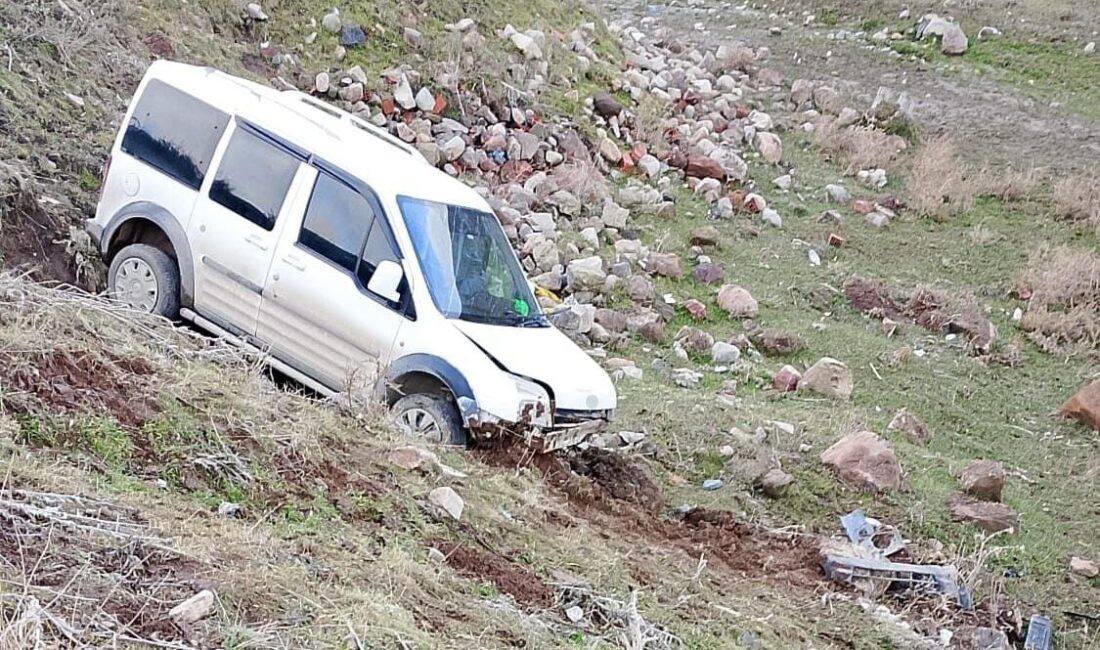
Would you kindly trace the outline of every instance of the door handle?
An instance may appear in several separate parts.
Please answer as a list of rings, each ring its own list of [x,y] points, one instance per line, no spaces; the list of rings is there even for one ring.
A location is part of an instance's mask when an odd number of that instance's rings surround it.
[[[260,236],[254,234],[245,238],[246,242],[262,251],[268,251],[268,246]]]
[[[299,271],[305,271],[307,267],[303,263],[296,258],[292,256],[286,256],[281,260],[286,264],[291,267]]]

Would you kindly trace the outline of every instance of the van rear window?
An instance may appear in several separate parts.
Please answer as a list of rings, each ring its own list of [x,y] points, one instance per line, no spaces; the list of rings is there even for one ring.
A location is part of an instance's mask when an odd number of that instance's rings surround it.
[[[131,118],[122,142],[122,150],[195,190],[200,187],[207,171],[214,151],[228,124],[228,115],[189,95],[158,80],[150,80],[141,96]]]

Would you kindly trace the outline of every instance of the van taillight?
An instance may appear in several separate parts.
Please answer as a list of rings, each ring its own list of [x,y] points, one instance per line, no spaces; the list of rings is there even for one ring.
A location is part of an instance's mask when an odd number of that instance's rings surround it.
[[[100,201],[102,201],[104,194],[107,180],[112,160],[110,153],[104,162],[99,197]]]

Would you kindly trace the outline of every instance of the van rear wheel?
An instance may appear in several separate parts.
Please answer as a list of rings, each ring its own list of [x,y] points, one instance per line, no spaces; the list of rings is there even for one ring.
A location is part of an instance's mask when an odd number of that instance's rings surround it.
[[[454,402],[443,395],[423,394],[405,395],[395,403],[392,410],[396,418],[398,425],[407,436],[422,439],[432,443],[462,446],[467,446],[468,437]]]
[[[137,310],[174,320],[179,317],[180,303],[180,280],[178,268],[173,259],[160,249],[144,244],[132,244],[121,249],[112,260],[108,275],[108,292],[111,297]]]

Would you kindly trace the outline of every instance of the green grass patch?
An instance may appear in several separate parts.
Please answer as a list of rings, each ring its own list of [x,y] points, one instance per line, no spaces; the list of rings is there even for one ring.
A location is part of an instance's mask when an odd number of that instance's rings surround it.
[[[975,42],[967,53],[965,59],[992,72],[1000,80],[1020,88],[1034,98],[1049,102],[1060,102],[1069,109],[1091,119],[1100,119],[1100,59],[1083,53],[1079,44],[1067,44],[1036,41],[1015,41],[1004,37]]]

